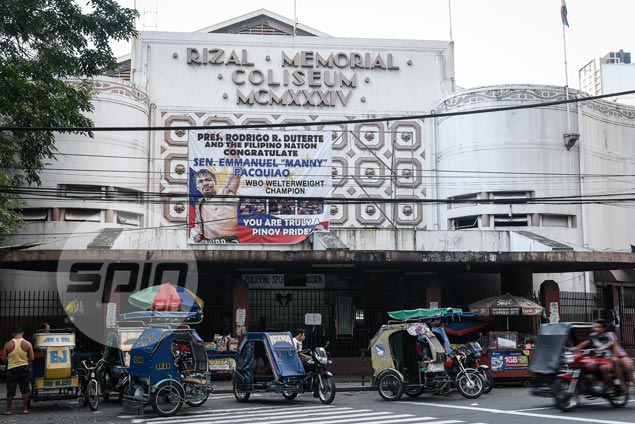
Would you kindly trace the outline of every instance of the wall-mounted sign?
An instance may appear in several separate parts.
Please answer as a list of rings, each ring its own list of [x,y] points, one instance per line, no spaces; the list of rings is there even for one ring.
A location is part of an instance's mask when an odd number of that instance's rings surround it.
[[[307,325],[318,326],[322,324],[322,315],[319,313],[306,313],[305,316],[305,325]]]

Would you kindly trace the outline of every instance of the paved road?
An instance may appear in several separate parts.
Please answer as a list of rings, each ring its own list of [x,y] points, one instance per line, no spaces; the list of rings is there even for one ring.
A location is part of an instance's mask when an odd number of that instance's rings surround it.
[[[523,388],[497,388],[489,395],[485,395],[476,400],[466,400],[456,393],[446,396],[422,396],[418,398],[405,398],[397,402],[385,402],[374,392],[350,392],[338,393],[333,404],[329,406],[321,405],[318,400],[309,395],[302,396],[293,401],[285,401],[281,396],[268,394],[253,396],[247,404],[237,403],[232,395],[213,395],[204,406],[197,408],[184,407],[177,417],[165,418],[156,417],[148,407],[144,416],[125,415],[120,405],[114,403],[102,404],[96,413],[80,407],[74,402],[46,403],[36,404],[30,415],[0,416],[0,422],[14,423],[69,423],[188,424],[223,423],[274,424],[316,424],[320,423],[339,424],[380,424],[403,423],[426,424],[507,424],[511,423],[552,424],[598,423],[614,424],[635,423],[635,400],[622,409],[615,409],[602,400],[585,400],[573,413],[563,413],[553,407],[551,399],[528,396],[528,390]]]

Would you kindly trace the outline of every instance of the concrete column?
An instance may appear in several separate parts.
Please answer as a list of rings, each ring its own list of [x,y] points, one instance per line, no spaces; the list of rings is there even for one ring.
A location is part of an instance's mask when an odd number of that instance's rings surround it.
[[[55,207],[51,209],[51,221],[61,221],[61,209],[56,207]]]
[[[425,288],[425,302],[424,307],[429,308],[431,302],[436,302],[438,307],[442,307],[442,299],[441,284],[436,280],[431,280],[426,283]]]
[[[115,223],[114,213],[114,209],[108,209],[106,210],[105,211],[105,222],[108,223]],[[106,189],[106,197],[107,199],[112,198],[115,191],[115,188],[112,186],[108,186]]]
[[[561,311],[559,287],[558,284],[553,280],[544,280],[540,287],[540,297],[542,304],[546,311],[546,315],[548,322],[560,322],[559,316]],[[555,308],[551,307],[554,303],[556,304]]]
[[[232,279],[232,334],[234,337],[241,338],[248,330],[248,284],[243,279]]]
[[[533,294],[533,286],[532,271],[530,267],[517,266],[511,269],[501,272],[501,293],[509,292],[511,294],[521,296],[527,296]]]

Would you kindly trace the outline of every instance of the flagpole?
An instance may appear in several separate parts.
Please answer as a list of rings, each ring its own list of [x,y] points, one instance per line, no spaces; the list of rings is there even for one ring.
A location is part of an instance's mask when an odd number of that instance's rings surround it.
[[[565,21],[562,24],[563,37],[564,53],[564,59],[565,81],[565,98],[568,102],[569,98],[569,91],[568,74],[567,51],[566,38]],[[567,115],[567,134],[571,133],[570,105],[567,101],[566,105]]]
[[[450,42],[453,42],[452,25],[452,21],[451,4],[451,0],[448,0],[449,18],[449,30]]]

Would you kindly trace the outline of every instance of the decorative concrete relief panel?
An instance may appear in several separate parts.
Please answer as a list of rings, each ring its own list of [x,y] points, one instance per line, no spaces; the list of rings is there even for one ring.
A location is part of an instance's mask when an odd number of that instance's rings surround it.
[[[335,150],[339,150],[343,149],[349,145],[350,136],[348,126],[344,124],[338,125],[322,125],[318,126],[318,130],[322,130],[331,131],[332,143],[333,143],[332,148]]]
[[[391,126],[390,130],[391,134],[392,145],[394,149],[401,150],[412,151],[416,152],[421,146],[422,140],[421,126],[416,122],[405,122],[397,122]]]
[[[233,125],[234,123],[233,119],[222,117],[213,116],[207,118],[203,121],[203,125],[208,126],[212,126],[217,124],[222,126],[227,125]]]
[[[186,222],[188,209],[187,201],[184,195],[184,199],[175,200],[164,203],[163,208],[163,215],[166,220],[170,222],[175,222],[177,223]],[[185,226],[183,229],[185,233]]]
[[[387,180],[386,175],[387,172],[386,167],[379,159],[373,158],[361,158],[356,161],[354,165],[355,167],[355,180],[360,185],[366,187],[382,187]]]
[[[172,130],[167,128],[164,132],[165,141],[170,145],[183,146],[187,146],[188,142],[188,131],[184,129]],[[195,119],[188,115],[173,115],[164,120],[164,126],[169,127],[196,126],[196,122]]]
[[[385,145],[385,139],[384,126],[380,123],[374,124],[356,124],[354,131],[354,144],[359,148],[363,150],[373,149],[374,150],[381,150]]]
[[[405,226],[413,226],[418,225],[422,222],[423,216],[423,205],[420,203],[407,202],[405,203],[398,203],[396,206],[396,223]],[[410,198],[413,196],[399,196],[399,198]]]
[[[332,181],[333,187],[342,187],[348,183],[349,179],[348,175],[349,173],[348,164],[345,159],[339,158],[332,158]]]
[[[345,223],[349,218],[349,209],[350,205],[345,204],[341,203],[326,204],[325,206],[329,212],[330,225],[340,225]],[[332,198],[345,198],[346,196],[333,194]]]
[[[409,159],[396,159],[393,170],[396,174],[396,185],[400,188],[405,188],[412,187],[417,188],[421,186],[422,182],[422,165],[420,161],[416,159],[415,160]]]
[[[169,153],[164,159],[163,176],[166,181],[173,184],[187,184],[188,178],[188,160],[187,155],[183,154]]]
[[[365,225],[380,225],[386,221],[386,204],[365,203],[355,204],[356,217],[359,222]]]

